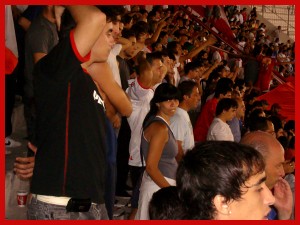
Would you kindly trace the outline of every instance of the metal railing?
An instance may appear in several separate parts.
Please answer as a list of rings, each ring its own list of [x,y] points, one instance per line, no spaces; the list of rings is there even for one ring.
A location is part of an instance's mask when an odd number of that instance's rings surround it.
[[[257,13],[261,14],[262,17],[266,19],[275,26],[281,26],[284,34],[285,32],[291,39],[295,40],[295,5],[251,5],[251,8],[256,7],[256,9]]]

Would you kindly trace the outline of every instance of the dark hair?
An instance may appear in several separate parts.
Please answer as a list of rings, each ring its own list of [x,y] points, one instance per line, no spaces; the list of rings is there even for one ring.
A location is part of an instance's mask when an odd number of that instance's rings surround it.
[[[237,143],[228,141],[208,141],[197,145],[192,150],[187,152],[179,164],[176,176],[176,180],[179,197],[187,213],[188,219],[214,219],[216,213],[216,209],[214,205],[213,200],[216,195],[222,195],[228,203],[231,200],[237,200],[241,199],[244,192],[240,189],[243,187],[247,187],[246,184],[250,177],[263,172],[265,168],[264,160],[261,154],[252,147]]]
[[[281,119],[277,116],[275,115],[273,115],[269,117],[272,122],[273,122],[275,131],[277,133],[279,129],[283,128]]]
[[[175,99],[179,100],[180,98],[180,94],[177,88],[171,84],[167,83],[161,83],[155,90],[154,95],[151,101],[150,102],[150,109],[143,122],[143,127],[145,127],[149,119],[155,116],[158,112],[158,106],[155,104],[158,103],[163,102],[169,100]]]
[[[153,194],[152,198],[149,203],[149,216],[151,220],[174,220],[183,219],[184,215],[184,210],[183,212],[182,204],[179,199],[177,190],[176,186],[171,186],[163,188],[162,188]]]
[[[182,102],[183,100],[184,95],[190,96],[192,92],[194,87],[198,87],[197,83],[192,80],[188,80],[184,81],[180,83],[179,82],[178,89],[180,93],[180,97],[179,101]]]
[[[288,131],[293,130],[295,130],[295,120],[290,120],[286,122],[284,126],[284,130],[288,132]]]
[[[160,44],[161,44],[161,43],[157,41],[151,44],[152,52],[155,52],[155,48]]]
[[[125,12],[125,8],[123,6],[111,5],[104,5],[106,6],[100,5],[95,6],[102,11],[106,16],[106,18],[107,22],[111,22],[110,21],[114,23],[114,22],[118,22],[117,17],[118,16],[122,16]]]
[[[144,59],[140,60],[140,61],[137,67],[136,68],[136,72],[139,76],[140,75],[144,72],[148,70],[149,71],[151,71],[151,66],[149,62],[147,60]]]
[[[146,56],[146,60],[152,65],[154,60],[158,60],[156,59],[162,60],[162,53],[160,52],[154,52],[152,53],[147,53]]]
[[[215,97],[218,98],[219,98],[221,94],[226,95],[227,93],[232,91],[233,83],[233,81],[229,78],[220,78],[217,83],[216,85],[215,92]]]
[[[133,20],[132,16],[128,15],[130,14],[124,14],[126,15],[122,16],[121,21],[125,24],[129,24],[131,20]]]
[[[231,98],[224,98],[218,101],[220,102],[217,103],[216,112],[216,116],[219,116],[223,111],[223,110],[227,111],[231,108],[235,108],[235,110],[238,106],[238,104],[236,100]]]
[[[138,21],[137,23],[133,24],[132,28],[131,29],[135,32],[137,40],[138,39],[139,39],[141,35],[148,33],[149,33],[149,27],[148,23],[147,23],[143,21]]]
[[[261,130],[259,131],[264,131],[268,130],[268,121],[272,122],[268,119],[268,118],[255,115],[250,115],[248,120],[248,124],[247,122],[250,131],[253,132],[251,131],[256,131]]]
[[[122,37],[128,39],[131,37],[136,37],[134,32],[130,29],[129,30],[125,29],[123,29],[122,32]]]
[[[168,42],[167,47],[168,52],[175,54],[175,55],[178,54],[178,51],[176,50],[177,46],[177,44],[180,44],[176,41],[171,41],[173,42]]]
[[[188,63],[184,66],[184,70],[185,74],[187,74],[191,71],[195,71],[196,70],[202,66],[202,64],[201,64],[196,61],[193,61]]]

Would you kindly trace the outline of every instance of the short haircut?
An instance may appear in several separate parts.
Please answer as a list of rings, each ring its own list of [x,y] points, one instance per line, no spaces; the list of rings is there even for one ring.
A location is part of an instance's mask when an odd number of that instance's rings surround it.
[[[196,70],[202,66],[203,65],[195,61],[193,61],[188,63],[184,66],[184,70],[185,74],[187,74],[191,71],[195,71]]]
[[[272,122],[267,118],[266,117],[254,116],[250,117],[252,116],[249,117],[248,126],[250,131],[256,131],[261,130],[259,131],[264,131],[268,130],[268,121]]]
[[[136,35],[130,28],[129,30],[123,29],[122,32],[122,37],[128,39],[131,37],[136,37]]]
[[[236,100],[231,98],[224,98],[218,101],[220,102],[217,103],[216,112],[216,116],[219,116],[224,110],[227,111],[231,108],[235,108],[235,110],[238,106],[238,104]]]
[[[154,52],[152,53],[147,53],[146,56],[146,60],[152,65],[154,60],[162,60],[162,53],[158,52]]]
[[[216,214],[216,209],[213,202],[214,196],[222,195],[227,203],[233,200],[238,200],[242,198],[244,193],[241,188],[246,187],[246,183],[252,176],[264,172],[265,166],[262,155],[257,151],[251,147],[237,143],[228,141],[208,141],[197,145],[191,150],[187,152],[179,164],[176,176],[176,180],[179,198],[185,209],[187,219],[203,219],[210,220],[215,218]]]
[[[179,101],[182,102],[184,98],[183,98],[185,95],[190,96],[192,92],[194,87],[198,87],[197,83],[191,80],[188,80],[184,81],[180,83],[179,82],[178,89],[180,93],[180,97]]]
[[[118,21],[117,18],[117,16],[122,16],[125,12],[125,8],[123,6],[109,5],[97,5],[96,7],[102,11],[106,16],[107,23],[108,22],[113,22],[113,23]]]
[[[176,186],[170,186],[168,187],[162,188],[153,194],[151,201],[150,199],[149,208],[149,216],[151,220],[176,220],[183,219],[184,215],[184,210],[183,212],[182,204],[179,199],[177,190]]]
[[[124,14],[126,15],[122,16],[121,21],[125,24],[129,24],[131,20],[132,21],[133,20],[132,16],[128,15],[130,14]]]
[[[139,64],[136,69],[136,73],[139,75],[140,75],[144,72],[147,71],[151,71],[151,66],[149,62],[146,60],[144,59],[140,61]]]
[[[217,82],[215,90],[215,97],[218,98],[219,98],[221,94],[226,95],[227,93],[232,91],[233,83],[233,81],[231,79],[227,78],[220,78]]]

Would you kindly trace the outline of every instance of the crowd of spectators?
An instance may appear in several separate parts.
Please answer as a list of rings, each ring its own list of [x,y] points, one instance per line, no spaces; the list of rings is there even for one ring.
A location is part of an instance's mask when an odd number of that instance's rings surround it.
[[[115,196],[131,197],[132,211],[130,219],[148,219],[148,206],[140,210],[141,204],[149,204],[149,196],[146,202],[138,196],[150,195],[146,191],[147,180],[157,185],[157,189],[174,184],[177,165],[188,151],[196,145],[209,140],[238,142],[247,134],[258,130],[269,133],[279,140],[285,151],[285,164],[289,165],[295,161],[295,132],[294,121],[288,121],[280,112],[281,106],[276,103],[271,106],[264,100],[256,99],[278,85],[273,77],[274,73],[284,79],[292,79],[295,75],[294,61],[295,57],[295,43],[290,40],[283,44],[280,39],[281,26],[270,32],[268,27],[257,19],[256,8],[250,10],[233,5],[205,7],[205,17],[199,17],[199,21],[193,19],[192,7],[155,5],[151,6],[131,5],[129,6],[97,6],[112,22],[112,33],[115,43],[111,49],[106,64],[101,68],[99,77],[92,77],[98,86],[101,97],[97,96],[98,102],[104,101],[108,130],[112,131],[108,141],[108,150],[106,159],[108,163],[106,183],[112,185],[104,190],[109,199],[105,202],[109,217],[112,218],[112,206]],[[28,131],[29,149],[39,150],[40,139],[36,141],[35,130],[36,117],[35,104],[33,92],[28,93],[28,84],[33,91],[33,66],[67,36],[78,22],[67,10],[58,18],[54,7],[44,6],[30,6],[22,12],[17,6],[12,6],[19,51],[19,64],[13,75],[15,79],[6,84],[6,92],[12,88],[17,91],[11,94],[22,96],[26,106],[25,115]],[[17,158],[15,168],[17,174],[26,178],[32,176],[33,163],[30,163],[30,175],[20,164],[34,159],[30,158]],[[226,15],[228,30],[224,33],[217,30],[222,12]],[[176,150],[165,153],[171,146],[166,146],[174,132]],[[162,83],[169,83],[172,94],[155,92],[163,88]],[[35,20],[43,20],[42,30],[29,25],[37,26]],[[132,106],[126,110],[125,92]],[[6,137],[6,147],[13,141],[9,137],[9,128]],[[125,184],[130,173],[132,188]],[[132,197],[125,191],[129,188],[133,189]],[[289,183],[295,182],[289,175]],[[178,90],[178,94],[173,91],[172,87]],[[30,63],[28,72],[26,62]],[[166,166],[171,160],[173,165]],[[166,177],[173,178],[171,183]],[[286,174],[293,174],[294,170],[290,171]]]

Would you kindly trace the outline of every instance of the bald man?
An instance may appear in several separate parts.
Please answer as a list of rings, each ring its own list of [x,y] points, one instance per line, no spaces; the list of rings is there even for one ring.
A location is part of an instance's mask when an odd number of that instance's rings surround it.
[[[291,189],[289,185],[283,178],[285,174],[283,169],[284,157],[284,150],[282,146],[276,138],[270,134],[266,132],[260,131],[255,131],[247,134],[242,138],[240,143],[248,145],[253,147],[263,155],[265,162],[266,166],[265,170],[267,178],[266,184],[269,189],[273,191],[274,196],[276,200],[274,205],[275,209],[269,214],[269,219],[274,219],[285,220],[290,219],[292,213],[293,203],[293,199]]]

